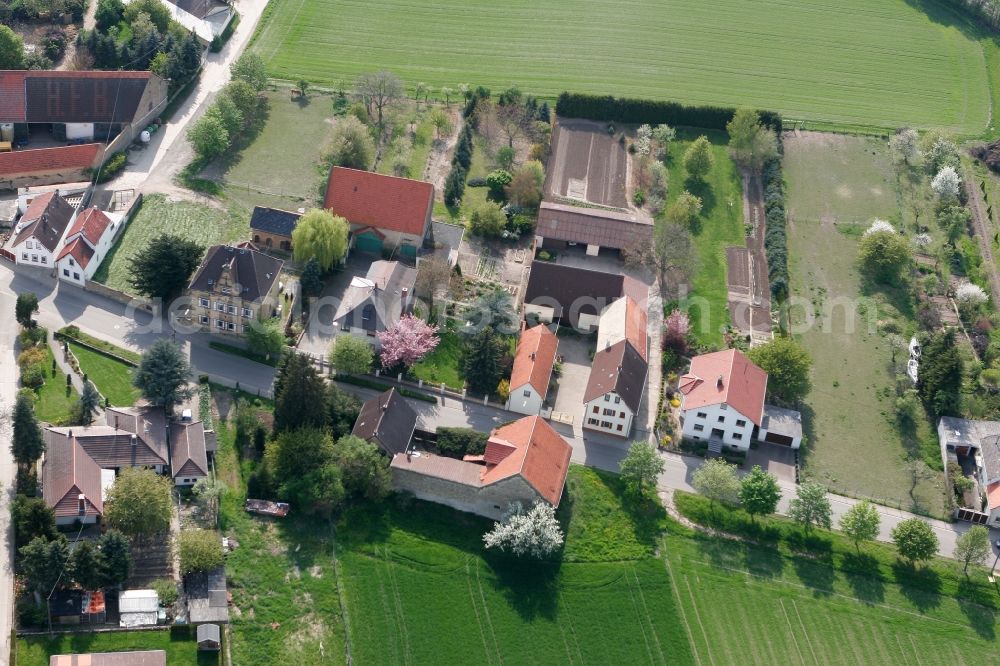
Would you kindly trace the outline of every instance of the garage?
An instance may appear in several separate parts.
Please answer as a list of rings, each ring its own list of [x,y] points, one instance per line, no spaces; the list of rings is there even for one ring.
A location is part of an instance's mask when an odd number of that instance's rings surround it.
[[[377,255],[381,255],[384,243],[383,239],[378,235],[372,231],[367,231],[356,236],[354,246],[357,251]]]

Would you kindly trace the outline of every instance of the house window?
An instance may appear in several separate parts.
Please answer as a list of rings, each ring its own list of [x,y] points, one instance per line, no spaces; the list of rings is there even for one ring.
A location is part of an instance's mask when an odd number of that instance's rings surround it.
[[[63,271],[63,275],[67,277],[70,275],[69,270],[64,268]]]
[[[230,294],[231,292],[231,288],[227,287],[222,287],[221,290],[222,293],[226,295]]]
[[[41,258],[41,263],[43,264],[47,264],[47,257],[44,255],[42,255]]]
[[[604,397],[604,401],[607,402],[609,402],[611,397],[610,394],[606,394]]]
[[[252,310],[248,308],[242,308],[242,316],[245,318],[250,318],[254,315],[253,314]]]
[[[623,411],[619,413],[619,417],[624,419],[626,415],[627,414]]]
[[[75,266],[75,263],[73,258],[71,257],[68,258],[69,264],[71,266]]]
[[[618,424],[616,429],[617,429],[618,432],[622,432],[623,430],[623,426],[622,424]]]
[[[233,305],[229,305],[228,308],[228,313],[231,315],[236,315],[237,311],[237,308]]]
[[[530,389],[527,389],[523,391],[523,397],[531,397],[531,393]]]
[[[594,406],[593,409],[593,413],[595,414],[599,414],[599,409],[601,409],[597,406]]]
[[[22,253],[22,260],[24,261],[28,261],[28,257],[29,258],[27,253]]]
[[[224,329],[225,328],[225,324],[226,322],[220,319],[216,319],[215,322],[216,323],[216,327],[220,329]]]
[[[203,325],[208,325],[209,323],[209,317],[204,315],[200,316],[200,323]]]
[[[720,415],[717,420],[720,423],[725,423],[725,416],[721,415]]]
[[[30,240],[28,240],[25,245],[27,249],[34,249],[33,242]]]
[[[706,418],[707,416],[708,415],[704,412],[697,412],[696,416],[699,418]]]
[[[746,425],[746,421],[739,418],[736,422],[736,426],[738,427],[742,427]]]
[[[615,404],[620,404],[620,400],[621,401],[619,396],[615,396],[614,401]]]
[[[227,324],[228,330],[233,331],[235,331],[236,327],[235,323],[231,322],[230,322]]]
[[[209,299],[205,298],[200,298],[199,301],[200,306],[204,308],[211,308]]]
[[[602,421],[601,423],[601,427],[608,429],[612,428],[612,423],[607,421]]]
[[[73,275],[74,280],[80,281],[80,274],[76,272],[74,272]]]
[[[32,254],[31,261],[35,263],[39,262],[38,261],[38,255],[36,254]]]
[[[605,416],[615,416],[616,412],[615,410],[611,409],[604,409],[603,414]]]
[[[732,436],[734,440],[742,440],[743,436],[742,434],[738,433],[734,433]]]
[[[697,432],[701,432],[704,430],[704,426],[700,424],[697,424],[693,426],[693,430]]]
[[[221,302],[216,301],[215,304],[215,309],[220,312],[224,312],[225,310],[225,304]]]
[[[728,408],[728,407],[725,403],[721,403],[723,404],[720,404],[720,409],[725,410],[729,409]]]
[[[588,421],[588,425],[592,425],[595,426],[599,425],[599,423],[598,419],[593,418],[589,418]]]

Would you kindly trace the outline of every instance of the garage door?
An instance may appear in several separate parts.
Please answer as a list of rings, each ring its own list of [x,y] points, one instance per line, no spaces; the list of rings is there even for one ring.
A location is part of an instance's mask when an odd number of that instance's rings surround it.
[[[399,250],[400,255],[407,258],[412,258],[416,257],[417,252],[417,248],[415,246],[403,244],[404,245],[400,245]]]
[[[769,432],[765,437],[765,441],[770,443],[787,446],[791,446],[793,443],[793,439],[790,437]]]
[[[356,237],[355,245],[355,249],[361,252],[376,254],[381,254],[383,245],[383,242],[377,235],[365,233]]]

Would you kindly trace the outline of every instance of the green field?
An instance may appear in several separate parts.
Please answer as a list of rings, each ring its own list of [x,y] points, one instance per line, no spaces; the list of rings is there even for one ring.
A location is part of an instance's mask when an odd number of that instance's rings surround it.
[[[171,630],[100,633],[78,633],[57,635],[53,638],[42,636],[24,637],[17,639],[14,649],[16,658],[13,666],[48,666],[50,656],[60,654],[137,651],[142,650],[164,650],[167,654],[167,663],[206,666],[212,666],[221,663],[220,652],[198,652],[192,627],[177,627]]]
[[[563,90],[679,100],[689,103],[743,105],[777,109],[789,119],[819,121],[836,125],[946,127],[958,132],[980,134],[988,126],[991,92],[986,62],[996,51],[979,43],[979,35],[954,13],[926,0],[848,0],[842,3],[722,0],[711,4],[692,0],[567,0],[559,2],[456,0],[428,3],[394,0],[372,3],[359,0],[274,0],[268,7],[251,47],[266,59],[270,75],[294,81],[302,77],[330,86],[348,84],[360,73],[388,68],[407,82],[455,87],[463,82],[500,89],[516,84],[527,93],[552,98]]]
[[[187,201],[171,201],[161,194],[155,194],[144,198],[140,209],[135,215],[118,242],[102,263],[93,279],[109,287],[127,292],[131,290],[128,280],[128,259],[145,248],[152,239],[162,234],[173,234],[198,243],[206,248],[213,244],[226,242],[247,237],[249,232],[249,214],[225,210]]]
[[[105,398],[109,399],[112,405],[119,406],[131,406],[141,396],[141,392],[133,386],[132,381],[133,375],[131,366],[70,341],[69,346],[79,362],[81,370]]]

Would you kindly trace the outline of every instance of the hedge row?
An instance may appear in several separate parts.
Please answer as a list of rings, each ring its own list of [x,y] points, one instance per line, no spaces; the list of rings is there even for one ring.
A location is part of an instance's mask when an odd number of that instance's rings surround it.
[[[776,158],[766,164],[762,172],[766,226],[764,241],[767,260],[770,289],[773,299],[782,300],[787,296],[789,280],[787,261],[786,217],[784,192],[780,158]]]
[[[459,204],[464,194],[466,179],[471,163],[473,148],[471,123],[467,121],[464,126],[457,142],[451,165],[451,169],[445,181],[444,190],[444,201],[447,206],[452,207]]]
[[[612,121],[631,124],[657,124],[664,123],[675,126],[687,126],[711,129],[725,130],[736,109],[732,107],[702,106],[689,106],[676,102],[623,98],[564,92],[559,96],[556,106],[556,112],[560,117],[581,118],[602,121]],[[773,129],[780,135],[782,128],[782,118],[776,111],[759,110],[761,122]]]
[[[379,391],[385,391],[393,387],[386,383],[380,382],[367,378],[348,375],[336,375],[336,381]],[[436,397],[426,393],[406,388],[397,387],[398,393],[403,396],[435,404],[438,402]]]
[[[441,427],[437,429],[437,446],[439,453],[446,456],[459,459],[466,455],[480,455],[484,453],[488,438],[487,434],[468,428]]]
[[[140,354],[117,346],[111,343],[101,340],[82,332],[74,325],[70,325],[58,330],[52,335],[58,340],[68,340],[107,357],[133,367],[137,367],[141,358]]]

